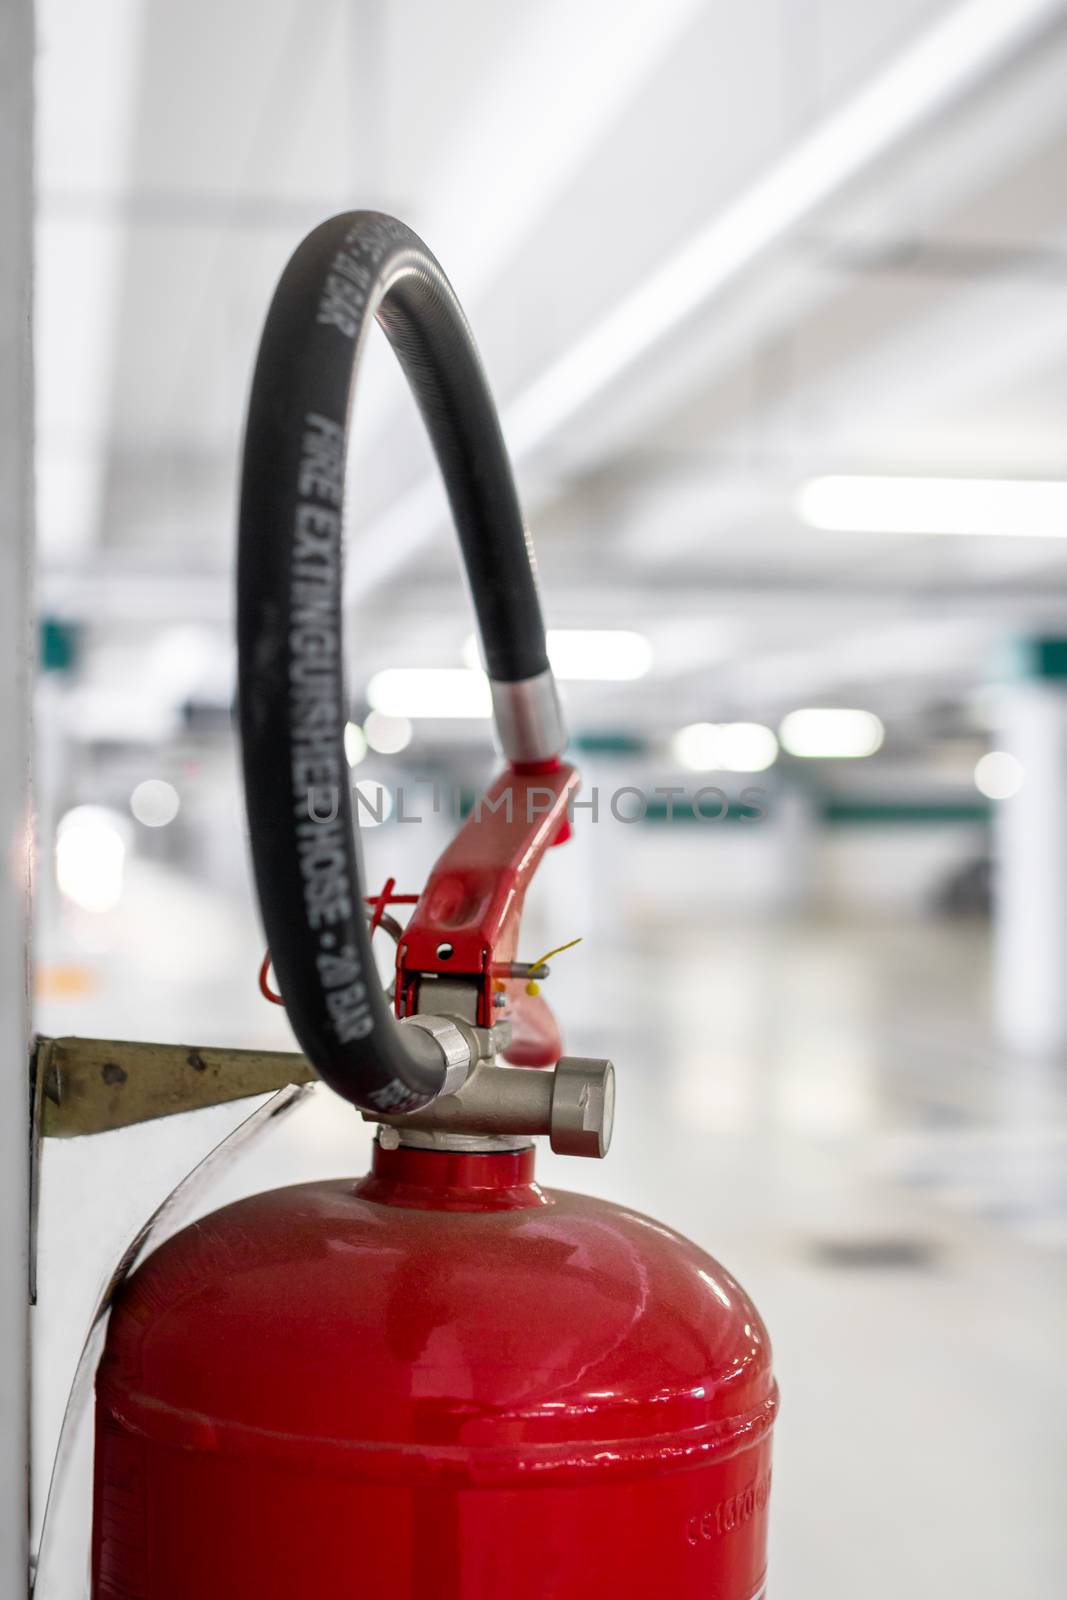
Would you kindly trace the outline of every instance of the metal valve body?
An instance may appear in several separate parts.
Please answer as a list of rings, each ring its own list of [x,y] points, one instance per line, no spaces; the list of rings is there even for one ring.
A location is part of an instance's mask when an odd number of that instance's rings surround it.
[[[588,1600],[592,1597],[751,1600],[763,1591],[774,1389],[766,1330],[741,1287],[710,1258],[672,1231],[632,1211],[569,1193],[544,1191],[533,1180],[533,1149],[478,1153],[377,1146],[369,1176],[272,1191],[225,1208],[171,1239],[130,1278],[114,1310],[98,1378],[93,1600],[292,1600],[293,1595],[388,1596],[403,1600]]]

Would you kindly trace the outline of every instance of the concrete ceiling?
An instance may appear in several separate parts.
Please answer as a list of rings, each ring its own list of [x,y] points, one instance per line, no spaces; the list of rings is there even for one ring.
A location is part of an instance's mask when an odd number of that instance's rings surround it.
[[[640,627],[654,642],[657,665],[640,687],[575,689],[577,719],[616,726],[729,715],[775,718],[797,699],[851,696],[906,723],[947,700],[964,706],[998,638],[1027,627],[1059,627],[1067,591],[1067,541],[814,533],[793,512],[796,485],[826,471],[1061,478],[1067,475],[1067,7],[1053,0],[752,0],[742,8],[721,0],[540,0],[536,7],[422,0],[95,0],[43,0],[40,27],[38,395],[42,606],[86,622],[90,670],[119,687],[161,628],[203,624],[224,680],[228,658],[236,462],[248,379],[266,303],[285,257],[307,228],[332,211],[366,205],[396,211],[427,237],[464,299],[501,405],[536,537],[549,616],[558,625]],[[353,478],[352,607],[359,617],[359,674],[390,664],[456,665],[470,623],[425,444],[382,340],[365,371]]]

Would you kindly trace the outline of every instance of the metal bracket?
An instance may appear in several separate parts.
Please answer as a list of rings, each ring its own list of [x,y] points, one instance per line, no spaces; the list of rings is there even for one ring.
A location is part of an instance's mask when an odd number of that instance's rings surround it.
[[[301,1054],[69,1037],[60,1038],[38,1037],[30,1062],[31,1125],[30,1180],[29,1302],[37,1304],[37,1238],[42,1138],[69,1138],[111,1131],[163,1117],[206,1108],[318,1081],[313,1069]]]
[[[317,1082],[317,1076],[303,1055],[295,1053],[65,1037],[38,1039],[33,1064],[33,1101],[36,1138],[67,1138],[110,1131],[160,1118],[274,1092],[289,1085]]]

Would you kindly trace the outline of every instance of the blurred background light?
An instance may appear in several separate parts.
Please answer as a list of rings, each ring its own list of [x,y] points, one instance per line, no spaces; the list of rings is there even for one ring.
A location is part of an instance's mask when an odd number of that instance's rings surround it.
[[[484,673],[467,668],[387,668],[375,674],[368,684],[367,697],[372,707],[390,718],[421,719],[489,718],[492,713],[490,690]]]
[[[974,768],[974,781],[980,793],[992,800],[1005,800],[1017,794],[1022,787],[1024,779],[1024,770],[1021,762],[1011,753],[1000,751],[990,751],[981,757]]]
[[[816,529],[842,531],[915,534],[1067,537],[1067,482],[865,476],[824,476],[809,481],[797,492],[796,509],[803,522]]]
[[[357,723],[350,721],[345,725],[344,736],[344,745],[347,762],[350,768],[354,768],[362,762],[366,756],[368,747],[366,738],[363,730]]]
[[[771,767],[778,754],[778,742],[772,730],[760,724],[747,722],[714,724],[705,722],[688,725],[675,734],[671,747],[674,758],[685,768],[695,771],[759,772]]]
[[[378,710],[372,710],[364,721],[363,730],[367,745],[373,750],[382,754],[395,754],[403,751],[410,744],[413,732],[409,717],[391,715]]]
[[[779,729],[779,738],[783,748],[795,757],[854,759],[868,757],[880,749],[884,739],[884,728],[880,719],[871,712],[857,709],[812,707],[795,710],[784,717]]]
[[[135,818],[145,826],[156,828],[166,826],[175,819],[180,808],[180,797],[174,786],[164,780],[147,778],[137,785],[130,796],[130,808]]]
[[[59,821],[56,831],[55,858],[57,883],[64,896],[81,910],[93,913],[104,913],[114,909],[122,898],[126,849],[126,841],[123,820],[107,808],[93,805],[79,805],[68,811]]]

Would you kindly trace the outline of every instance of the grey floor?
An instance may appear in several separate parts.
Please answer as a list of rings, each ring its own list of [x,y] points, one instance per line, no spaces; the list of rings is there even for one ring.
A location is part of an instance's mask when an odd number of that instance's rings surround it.
[[[1067,1066],[1007,1059],[992,1044],[986,1010],[988,948],[985,928],[964,924],[804,921],[710,928],[666,926],[610,932],[553,975],[550,997],[565,1021],[570,1051],[615,1056],[621,1085],[616,1147],[603,1165],[542,1155],[546,1181],[626,1201],[684,1230],[726,1263],[753,1293],[772,1331],[784,1401],[777,1436],[770,1594],[777,1600],[1044,1600],[1067,1593]],[[47,1151],[39,1319],[38,1460],[46,1458],[58,1424],[61,1397],[96,1281],[134,1222],[235,1119],[232,1110]],[[238,1163],[209,1201],[311,1174],[363,1167],[367,1130],[323,1090]]]

